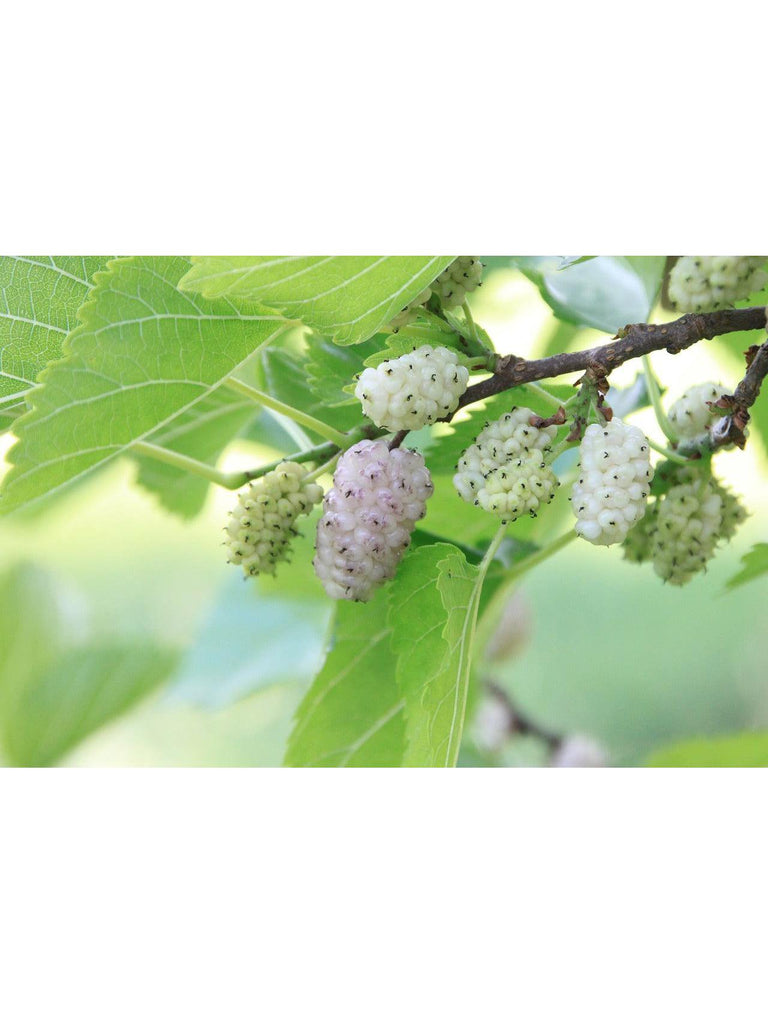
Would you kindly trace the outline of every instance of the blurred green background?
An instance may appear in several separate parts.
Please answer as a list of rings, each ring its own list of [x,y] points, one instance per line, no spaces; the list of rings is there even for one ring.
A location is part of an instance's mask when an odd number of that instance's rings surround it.
[[[77,745],[63,758],[66,765],[280,765],[296,706],[320,663],[330,608],[309,568],[310,536],[279,583],[248,584],[225,560],[220,534],[233,495],[212,488],[202,515],[189,524],[169,516],[135,482],[136,467],[124,460],[84,484],[50,510],[0,520],[0,666],[3,688],[12,692],[22,641],[29,658],[49,658],[53,689],[71,646],[93,637],[106,649],[167,651],[168,681],[158,688],[147,678],[147,696]],[[768,539],[768,459],[758,439],[743,453],[717,455],[716,471],[743,499],[753,514],[729,548],[720,551],[707,573],[683,588],[665,587],[649,568],[623,563],[620,552],[576,543],[533,571],[519,586],[527,625],[521,651],[487,672],[524,714],[547,730],[591,736],[605,748],[612,764],[643,764],[655,750],[688,738],[768,728],[768,576],[729,592],[724,585],[753,543]],[[580,348],[605,338],[596,331],[562,328],[528,279],[510,268],[491,267],[482,290],[472,297],[473,312],[500,350],[534,357],[566,346]],[[733,385],[743,366],[735,346],[710,341],[677,356],[654,355],[653,364],[672,401],[690,385],[709,378]],[[544,761],[541,746],[529,740],[513,742],[487,763],[536,764]],[[225,456],[225,466],[232,469],[275,457],[274,449],[239,440]],[[630,384],[640,366],[629,364],[613,374],[613,385]],[[651,413],[643,411],[632,419],[661,441]],[[27,737],[3,735],[6,750],[24,751]],[[541,527],[550,538],[564,529],[554,516]],[[93,702],[96,719],[118,713]],[[27,713],[45,715],[46,694]],[[58,616],[62,636],[53,642],[51,622]],[[28,606],[23,635],[15,618]],[[472,749],[463,763],[484,763]]]

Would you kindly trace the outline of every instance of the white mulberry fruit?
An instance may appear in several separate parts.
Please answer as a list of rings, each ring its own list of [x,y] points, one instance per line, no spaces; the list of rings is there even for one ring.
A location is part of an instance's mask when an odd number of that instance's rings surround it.
[[[415,523],[426,514],[426,499],[434,492],[430,476],[420,453],[398,448],[390,450],[385,441],[362,441],[350,448],[340,459],[334,477],[334,486],[325,496],[323,514],[318,524],[314,568],[328,595],[336,599],[367,601],[377,587],[393,577],[399,563],[408,546]]]
[[[540,452],[534,451],[525,452],[486,474],[477,491],[474,503],[490,513],[498,516],[505,522],[512,522],[527,512],[534,516],[542,504],[547,504],[554,499],[559,480],[544,461]]]
[[[390,323],[392,330],[396,332],[402,327],[411,322],[417,315],[419,307],[424,306],[430,299],[432,292],[431,286],[425,289],[405,306],[393,319]]]
[[[642,518],[645,513],[650,481],[652,476],[648,441],[642,430],[614,419],[604,425],[591,424],[585,430],[580,449],[581,474],[572,490],[572,510],[577,519],[575,530],[580,537],[596,545],[610,545],[623,541],[631,527]]]
[[[464,256],[458,258],[438,276],[432,286],[432,290],[446,309],[462,305],[467,293],[475,290],[482,282],[482,274],[483,266],[478,257]]]
[[[453,482],[458,493],[466,502],[475,503],[486,477],[495,470],[499,469],[528,452],[548,452],[557,432],[557,426],[539,428],[531,425],[530,420],[537,415],[531,409],[524,407],[516,407],[492,423],[487,423],[474,442],[463,454],[459,460]]]
[[[694,441],[704,437],[714,421],[724,414],[723,410],[712,409],[708,403],[715,403],[728,392],[722,385],[709,382],[690,387],[670,408],[668,418],[679,440]]]
[[[369,367],[362,371],[355,389],[355,395],[361,402],[364,413],[378,426],[392,431],[417,429],[452,414],[458,406],[460,397],[467,388],[469,370],[460,363],[457,352],[444,347],[433,348],[425,345],[400,357],[384,361],[378,367]]]
[[[713,478],[704,478],[694,471],[680,473],[681,482],[672,487],[658,503],[658,513],[652,548],[654,571],[664,580],[675,585],[683,585],[704,569],[714,554],[718,542],[730,540],[747,514],[740,501]]]
[[[540,428],[531,425],[530,421],[535,415],[531,409],[524,407],[516,408],[495,421],[487,424],[459,460],[453,481],[457,491],[462,498],[510,522],[527,512],[535,515],[540,505],[552,500],[559,482],[541,455],[549,450],[558,428],[554,426]]]
[[[275,573],[277,563],[286,560],[290,550],[291,541],[297,532],[293,526],[297,518],[310,512],[313,506],[321,500],[323,493],[320,486],[313,482],[305,483],[306,468],[296,463],[286,462],[251,483],[238,497],[238,503],[232,511],[226,530],[226,544],[231,564],[241,565],[246,576],[253,576],[263,573]]]
[[[728,307],[762,289],[768,281],[768,275],[763,268],[766,260],[766,256],[685,256],[678,259],[670,272],[668,291],[670,300],[677,308],[689,312],[700,312]]]

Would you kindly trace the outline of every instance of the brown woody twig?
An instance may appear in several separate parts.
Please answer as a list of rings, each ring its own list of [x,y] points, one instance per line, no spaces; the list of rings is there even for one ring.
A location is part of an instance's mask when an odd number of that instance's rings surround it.
[[[758,397],[763,381],[768,374],[768,340],[763,345],[750,347],[745,354],[747,361],[746,373],[735,389],[732,395],[725,395],[712,406],[724,409],[727,414],[712,427],[713,446],[718,447],[730,444],[734,444],[743,449],[746,442],[745,430],[750,418],[749,410]]]
[[[460,402],[460,408],[522,384],[588,370],[605,377],[615,368],[627,361],[661,349],[676,354],[699,341],[738,331],[766,329],[766,306],[723,310],[700,314],[687,314],[672,322],[660,325],[644,324],[627,325],[607,344],[576,352],[567,352],[536,360],[526,360],[514,355],[500,357],[492,376],[468,388]],[[752,375],[753,382],[762,370],[764,360],[760,359],[758,368]],[[768,368],[759,379],[758,386],[767,372]],[[757,355],[752,363],[759,361]]]

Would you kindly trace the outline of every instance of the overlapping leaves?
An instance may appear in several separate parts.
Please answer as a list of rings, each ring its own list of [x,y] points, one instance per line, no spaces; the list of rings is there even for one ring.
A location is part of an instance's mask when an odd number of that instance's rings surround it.
[[[468,564],[463,554],[450,544],[438,544],[418,549],[403,564],[390,592],[389,623],[392,630],[392,645],[397,656],[396,679],[405,704],[406,740],[403,763],[412,766],[447,767],[456,763],[463,730],[469,685],[471,656],[482,580],[478,567]]]
[[[193,258],[193,266],[181,281],[182,289],[213,299],[222,298],[259,302],[333,339],[340,344],[352,344],[369,338],[432,282],[453,259],[445,256],[255,256],[245,257],[206,256]]]
[[[41,376],[45,386],[34,392],[34,409],[20,420],[16,430],[20,440],[9,455],[14,466],[5,481],[2,508],[7,511],[51,494],[126,451],[137,441],[152,439],[186,411],[211,396],[224,381],[259,348],[274,337],[281,325],[278,317],[255,306],[238,304],[228,299],[211,301],[181,293],[176,286],[190,264],[178,257],[133,257],[112,262],[108,271],[97,276],[91,300],[79,311],[83,324],[68,337],[64,359],[51,365]]]
[[[419,547],[406,557],[393,584],[365,605],[339,604],[334,633],[334,643],[322,669],[298,711],[296,725],[289,744],[287,763],[293,765],[401,765],[452,766],[456,763],[463,728],[470,678],[470,663],[483,577],[477,566],[468,563],[464,554],[451,544],[439,543]]]

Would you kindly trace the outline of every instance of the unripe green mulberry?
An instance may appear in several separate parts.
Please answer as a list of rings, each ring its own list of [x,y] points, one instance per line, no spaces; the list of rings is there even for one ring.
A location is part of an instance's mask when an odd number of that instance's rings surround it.
[[[232,511],[226,530],[226,543],[231,564],[241,565],[246,576],[254,576],[262,573],[275,574],[277,564],[287,559],[292,541],[297,532],[293,526],[297,518],[308,513],[322,499],[323,491],[315,482],[304,482],[306,468],[296,463],[284,462],[275,469],[250,483],[247,489],[238,496],[238,503]]]
[[[730,540],[747,516],[746,510],[738,499],[714,478],[704,476],[694,468],[684,468],[676,474],[679,481],[658,502],[657,526],[653,538],[654,569],[660,577],[675,585],[682,585],[705,568],[707,563],[713,556],[718,543]]]
[[[538,452],[528,452],[487,474],[474,502],[491,514],[497,515],[505,522],[511,522],[526,513],[535,515],[541,504],[547,504],[553,500],[559,481]]]
[[[660,500],[652,550],[654,571],[664,580],[675,585],[682,585],[704,569],[714,553],[723,519],[723,500],[712,479],[695,479],[673,486]]]
[[[432,286],[432,290],[446,309],[462,305],[468,293],[475,290],[482,282],[482,272],[483,266],[478,257],[464,256],[457,258],[435,281]]]
[[[540,428],[531,425],[530,420],[536,416],[530,408],[515,408],[494,422],[488,423],[459,460],[453,481],[457,491],[464,500],[511,520],[527,511],[535,511],[539,504],[549,501],[559,483],[554,475],[545,465],[542,453],[548,452],[557,431],[555,426]],[[528,476],[531,482],[530,496],[539,495],[539,500],[535,506],[529,501],[515,500],[515,496],[526,490]],[[520,510],[513,514],[512,508]]]
[[[682,585],[703,569],[714,554],[718,542],[730,540],[748,514],[740,501],[715,479],[707,476],[707,468],[692,464],[672,467],[669,489],[649,507],[645,517],[632,528],[623,543],[625,560],[638,563],[652,560],[656,574],[674,585]]]
[[[474,442],[463,454],[459,460],[453,481],[459,495],[467,502],[474,503],[485,478],[488,474],[530,451],[545,452],[549,450],[557,431],[555,426],[541,428],[533,427],[529,421],[537,415],[528,407],[516,407],[492,423],[487,423]]]
[[[686,441],[695,441],[705,437],[711,425],[724,414],[724,410],[710,407],[728,392],[722,385],[711,382],[707,382],[689,388],[670,408],[668,418],[679,440]]]
[[[648,505],[645,515],[631,528],[622,543],[624,554],[624,559],[632,563],[641,564],[651,560],[653,553],[653,540],[656,528],[656,524],[659,502],[657,501]]]
[[[670,272],[668,292],[671,302],[678,308],[686,312],[698,312],[726,308],[762,289],[768,281],[764,268],[766,256],[684,256],[677,261]]]
[[[458,406],[460,397],[467,388],[469,372],[455,351],[441,346],[435,348],[425,345],[400,357],[384,361],[376,367],[369,367],[362,371],[355,389],[355,395],[360,400],[364,412],[376,425],[392,431],[417,429],[450,415]]]

